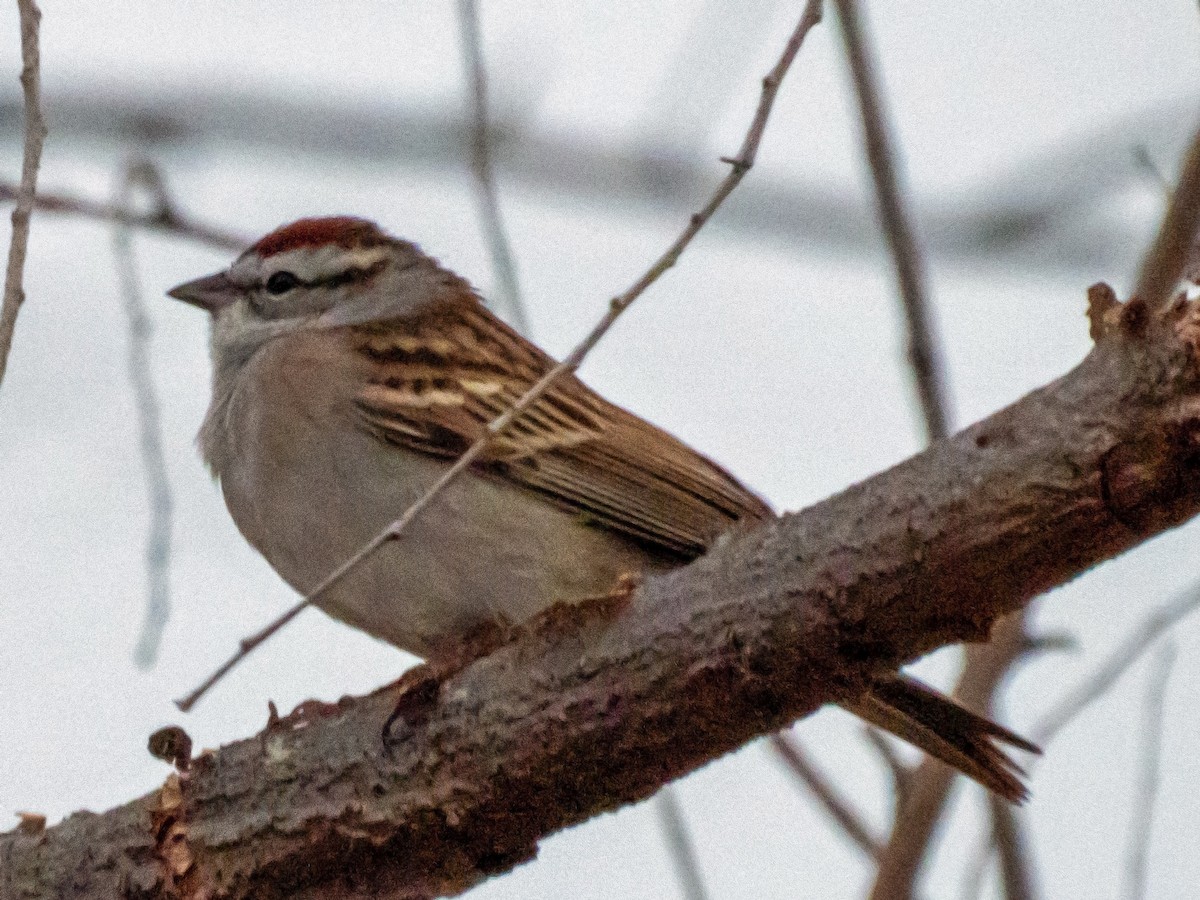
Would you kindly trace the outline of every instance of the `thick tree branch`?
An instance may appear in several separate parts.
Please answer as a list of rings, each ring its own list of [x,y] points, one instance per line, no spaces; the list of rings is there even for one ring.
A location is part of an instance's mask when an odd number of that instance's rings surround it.
[[[346,702],[292,730],[279,723],[267,733],[202,758],[158,792],[103,815],[81,813],[39,834],[10,833],[0,837],[0,897],[228,896],[419,897],[457,892],[531,857],[542,836],[652,793],[663,784],[748,741],[862,689],[870,678],[947,642],[984,638],[992,621],[1052,587],[1200,511],[1200,308],[1180,301],[1161,320],[1096,288],[1092,297],[1099,327],[1097,348],[1068,375],[912,459],[809,509],[733,538],[689,567],[647,581],[621,609],[563,609],[447,682],[388,755],[378,733],[396,698],[389,692]]]

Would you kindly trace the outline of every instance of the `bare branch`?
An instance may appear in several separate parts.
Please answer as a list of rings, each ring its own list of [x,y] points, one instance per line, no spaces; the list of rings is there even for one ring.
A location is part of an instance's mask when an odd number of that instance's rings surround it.
[[[46,130],[40,103],[40,74],[39,29],[41,14],[34,0],[18,0],[23,65],[20,78],[24,95],[24,140],[21,182],[12,216],[12,232],[6,272],[3,298],[0,302],[0,383],[3,382],[20,307],[24,300],[23,274],[38,171]]]
[[[37,193],[33,204],[39,211],[77,216],[157,231],[182,237],[219,248],[240,252],[252,242],[242,236],[191,218],[170,204],[145,212],[130,211],[110,204],[63,194]],[[19,189],[0,181],[0,202],[11,202],[19,197]]]
[[[873,900],[910,896],[922,860],[941,814],[953,777],[950,770],[936,761],[926,759],[918,769],[912,781],[911,795],[904,809],[898,809],[892,836],[883,854],[872,896]],[[1198,135],[1157,243],[1148,256],[1143,272],[1171,272],[1170,291],[1177,284],[1192,252],[1196,230],[1196,217],[1189,211],[1193,205],[1200,207],[1200,139]],[[1023,651],[1018,644],[1009,644],[1005,647],[987,646],[969,649],[956,695],[969,706],[984,712],[988,707],[992,692],[1006,669]],[[854,59],[853,47],[861,43],[853,39],[855,17],[854,0],[838,0],[849,55]],[[873,160],[888,149],[879,139],[873,145],[868,127],[868,150]],[[1162,302],[1154,302],[1150,308],[1159,309]],[[974,704],[966,694],[976,694]],[[997,823],[993,830],[1002,830],[1002,823]],[[865,81],[856,75],[856,84]]]
[[[939,259],[993,265],[1038,276],[1054,271],[1071,277],[1108,270],[1125,258],[1145,227],[1136,217],[1106,217],[1106,202],[1140,180],[1128,150],[1140,141],[1169,147],[1196,109],[1194,97],[1152,101],[1127,116],[1099,120],[1045,149],[1028,153],[953,190],[942,189],[919,200],[922,243]],[[454,177],[462,173],[465,140],[462,115],[456,110],[388,99],[374,104],[348,104],[310,91],[283,97],[248,80],[226,86],[198,80],[176,85],[150,80],[141,91],[131,83],[114,93],[99,81],[47,93],[45,100],[50,127],[65,140],[125,146],[151,135],[200,154],[231,142],[280,159],[304,154],[436,171]],[[630,144],[598,141],[584,133],[544,129],[518,114],[503,119],[493,104],[491,119],[493,157],[508,182],[579,203],[613,206],[662,219],[689,213],[695,186],[706,182],[709,162],[697,155],[673,156],[653,129],[640,128],[637,134],[650,139]],[[756,239],[861,258],[873,256],[878,240],[877,217],[862,205],[857,193],[835,184],[760,172],[721,208],[722,227]],[[17,131],[11,111],[20,105],[0,91],[0,130]],[[695,44],[674,62],[686,65],[699,51]],[[738,15],[764,6],[764,1],[738,4]],[[690,30],[683,39],[704,42],[705,34]],[[706,91],[712,79],[701,78],[700,88]],[[653,95],[644,109],[654,113]]]
[[[908,331],[908,357],[923,415],[927,440],[936,441],[947,435],[950,425],[940,354],[930,314],[924,262],[911,223],[901,184],[898,154],[892,144],[889,125],[856,0],[837,0],[838,18],[858,100],[866,150],[875,189],[880,219],[893,258]],[[894,824],[888,846],[881,854],[873,898],[911,896],[918,868],[933,835],[953,781],[952,770],[932,759],[927,759],[913,772],[889,760],[897,789]],[[959,699],[981,712],[990,709],[992,694],[1009,666],[1023,653],[1023,623],[1019,615],[1007,624],[996,646],[970,648],[956,692]],[[1015,844],[1008,860],[1015,873],[1020,867]],[[994,830],[998,837],[1009,837],[999,821]]]
[[[1168,210],[1155,241],[1143,261],[1134,296],[1152,310],[1160,310],[1170,303],[1193,255],[1197,235],[1200,230],[1200,131],[1197,131],[1184,160],[1183,167]]]
[[[830,817],[853,843],[870,858],[876,858],[880,851],[880,844],[871,834],[869,829],[859,813],[853,809],[849,802],[813,764],[798,741],[782,733],[771,735],[770,741],[777,754],[787,765],[789,769],[821,805]]]
[[[918,391],[928,441],[938,440],[948,433],[950,421],[938,347],[930,316],[924,264],[913,229],[902,186],[897,153],[891,142],[890,129],[859,14],[857,0],[836,0],[841,32],[857,95],[865,145],[875,188],[880,220],[894,263],[908,328],[908,356]]]
[[[1133,156],[1137,166],[1155,185],[1162,193],[1163,198],[1169,205],[1174,187],[1153,158],[1148,148],[1144,144],[1140,144],[1134,148]]]
[[[945,800],[954,781],[954,771],[931,757],[925,757],[911,777],[904,807],[896,807],[891,835],[879,856],[879,866],[870,896],[871,900],[900,900],[914,897],[914,887],[919,870],[936,829]]]
[[[242,659],[330,589],[385,544],[398,538],[410,524],[444,489],[472,464],[497,436],[507,428],[562,375],[574,372],[620,316],[645,290],[674,265],[691,242],[753,165],[757,151],[779,87],[809,30],[820,21],[821,0],[809,0],[777,64],[764,79],[758,108],[738,156],[724,159],[732,167],[701,211],[692,216],[687,227],[662,256],[625,292],[610,301],[608,311],[566,358],[551,369],[504,413],[488,424],[486,434],[465,451],[428,490],[397,519],[316,586],[308,595],[261,631],[244,639],[238,651],[187,697],[177,701],[178,707],[185,712]]]
[[[1176,656],[1174,645],[1167,643],[1156,656],[1147,691],[1146,704],[1140,731],[1143,740],[1141,765],[1139,769],[1133,809],[1130,818],[1130,843],[1127,862],[1125,895],[1128,900],[1142,900],[1146,895],[1147,869],[1147,857],[1151,839],[1154,807],[1159,785],[1164,703],[1167,685]]]
[[[138,419],[139,447],[150,507],[145,549],[147,596],[143,626],[134,654],[135,661],[140,668],[150,668],[156,659],[161,636],[169,617],[172,510],[173,505],[162,438],[162,422],[159,402],[151,373],[149,352],[152,324],[142,296],[130,224],[118,220],[113,229],[112,242],[122,301],[129,331],[128,370]],[[132,211],[134,191],[140,187],[147,189],[153,202],[154,214],[161,216],[170,206],[161,175],[152,163],[143,160],[127,163],[114,198],[114,206]]]
[[[521,334],[530,335],[529,323],[519,287],[514,256],[499,207],[491,149],[491,134],[488,123],[487,74],[484,62],[476,0],[458,0],[458,10],[463,58],[471,90],[472,124],[472,167],[482,227],[488,243],[497,291],[506,318]]]

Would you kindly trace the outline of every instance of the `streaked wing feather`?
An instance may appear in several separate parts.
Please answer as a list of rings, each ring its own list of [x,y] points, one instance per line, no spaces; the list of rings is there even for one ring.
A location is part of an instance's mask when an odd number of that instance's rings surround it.
[[[726,472],[673,437],[598,396],[572,375],[564,375],[484,452],[476,469],[514,482],[579,515],[675,556],[688,558],[702,553],[719,534],[741,519],[757,520],[771,515],[768,506]],[[397,320],[354,328],[358,348],[373,360],[376,376],[357,398],[365,427],[386,442],[449,459],[458,455],[484,434],[487,424],[515,402],[555,362],[490,314],[471,296],[447,303],[415,322]]]

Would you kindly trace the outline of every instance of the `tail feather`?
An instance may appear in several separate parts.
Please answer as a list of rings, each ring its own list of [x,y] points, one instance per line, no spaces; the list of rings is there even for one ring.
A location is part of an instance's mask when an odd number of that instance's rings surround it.
[[[897,736],[963,773],[1010,802],[1021,803],[1028,799],[1028,790],[1023,780],[1024,772],[998,745],[1005,744],[1031,753],[1040,754],[1040,748],[1015,733],[982,716],[972,712],[953,700],[910,676],[899,674],[873,682],[870,692],[841,705],[864,720]]]

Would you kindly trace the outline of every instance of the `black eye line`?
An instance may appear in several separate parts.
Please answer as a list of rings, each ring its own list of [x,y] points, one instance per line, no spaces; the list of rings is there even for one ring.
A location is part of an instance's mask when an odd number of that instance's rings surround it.
[[[259,289],[264,291],[272,296],[278,297],[298,287],[336,287],[355,282],[367,281],[383,269],[387,261],[381,261],[368,267],[352,267],[325,278],[308,281],[303,280],[288,270],[280,270],[275,272],[259,285]],[[290,280],[287,287],[276,291],[272,291],[270,282],[280,275],[286,276]]]
[[[324,286],[335,287],[350,283],[367,281],[385,267],[387,261],[381,261],[367,267],[352,267],[314,283]]]
[[[265,281],[263,286],[267,293],[278,296],[304,284],[295,274],[287,270],[280,270],[271,274]]]

